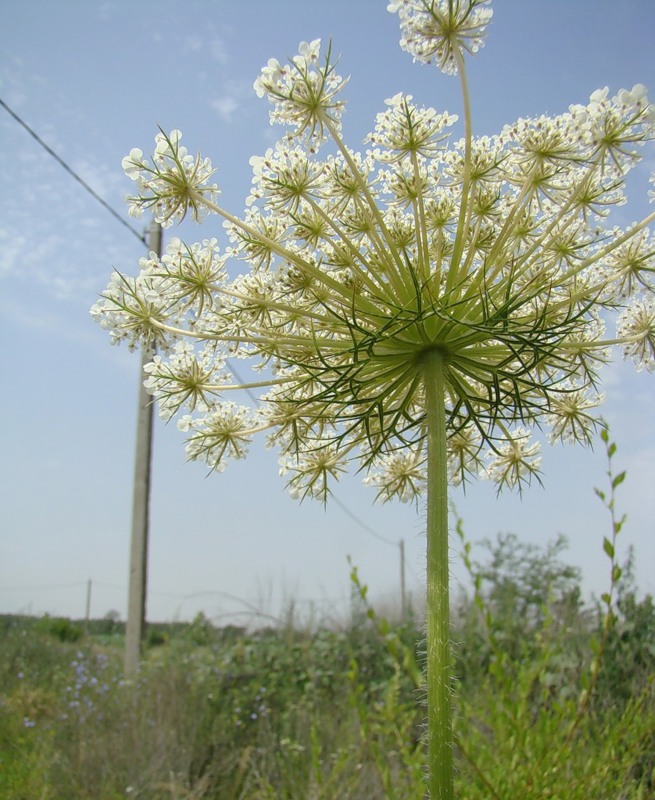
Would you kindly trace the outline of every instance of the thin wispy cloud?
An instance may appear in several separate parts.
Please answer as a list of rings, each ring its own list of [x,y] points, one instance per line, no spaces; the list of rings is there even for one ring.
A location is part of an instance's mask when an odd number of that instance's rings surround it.
[[[239,103],[235,97],[230,95],[226,95],[216,99],[209,104],[218,114],[223,120],[228,122],[231,120],[234,113],[239,107]]]
[[[242,108],[243,104],[254,97],[251,85],[244,82],[227,81],[223,89],[223,93],[219,96],[209,101],[209,105],[219,116],[224,122],[231,122],[234,118],[236,112]]]
[[[183,54],[192,54],[196,56],[201,53],[213,61],[219,63],[224,64],[229,61],[229,57],[227,45],[223,38],[215,34],[211,33],[205,37],[199,34],[189,34],[184,37],[182,48]]]

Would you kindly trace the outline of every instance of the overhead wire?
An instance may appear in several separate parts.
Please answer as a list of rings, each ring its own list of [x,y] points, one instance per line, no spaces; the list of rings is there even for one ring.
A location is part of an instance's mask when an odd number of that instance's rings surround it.
[[[94,190],[33,130],[1,97],[0,104],[35,140],[53,158],[98,202],[119,222],[138,238],[141,243],[147,245],[146,234],[141,234],[134,228]],[[398,543],[384,537],[360,519],[337,497],[333,494],[332,499],[352,520],[364,530],[379,541],[395,547]],[[245,389],[247,393],[254,402],[258,404],[258,400],[250,389]],[[231,368],[238,381],[243,382],[235,368],[231,364]]]
[[[341,509],[345,513],[356,523],[363,529],[379,541],[392,546],[397,547],[399,542],[390,540],[382,535],[365,523],[350,510],[336,495],[332,494],[331,498]]]
[[[332,492],[330,496],[335,504],[360,527],[379,541],[386,544],[396,547],[400,543],[384,537],[364,522],[355,514]],[[232,363],[230,363],[230,368],[236,379],[242,384],[246,383],[241,376]],[[259,405],[260,401],[248,387],[244,389],[254,404]]]
[[[134,228],[114,209],[83,179],[48,145],[41,138],[6,102],[0,98],[0,104],[37,142],[52,157],[98,202],[119,222],[130,231],[133,235],[137,237],[142,244],[146,244],[146,239],[145,234],[141,234]]]

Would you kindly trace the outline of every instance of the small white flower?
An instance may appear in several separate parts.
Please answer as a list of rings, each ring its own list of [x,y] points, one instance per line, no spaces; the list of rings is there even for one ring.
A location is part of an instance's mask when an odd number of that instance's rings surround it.
[[[193,427],[193,423],[194,421],[192,416],[188,414],[181,416],[177,421],[176,426],[179,431],[185,433],[189,432]]]

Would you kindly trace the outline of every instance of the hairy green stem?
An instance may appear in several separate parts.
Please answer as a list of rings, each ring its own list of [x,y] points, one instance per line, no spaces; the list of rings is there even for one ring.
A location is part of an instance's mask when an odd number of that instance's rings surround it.
[[[447,468],[445,398],[445,366],[443,353],[435,348],[425,354],[423,364],[427,421],[428,484],[427,497],[427,694],[428,716],[428,759],[430,800],[454,800],[453,776],[453,747],[451,686],[452,672],[450,633],[449,589],[448,477]]]

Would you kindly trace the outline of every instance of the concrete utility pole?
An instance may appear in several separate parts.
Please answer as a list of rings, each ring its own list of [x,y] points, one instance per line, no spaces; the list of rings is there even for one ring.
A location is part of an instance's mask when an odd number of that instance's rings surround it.
[[[133,504],[129,580],[128,612],[126,630],[124,668],[126,677],[133,676],[138,669],[145,626],[146,612],[148,541],[153,415],[153,403],[143,384],[143,366],[152,360],[153,352],[144,350],[142,352],[139,391],[135,463],[133,495]],[[153,221],[149,227],[148,251],[161,255],[162,245],[162,228]]]

